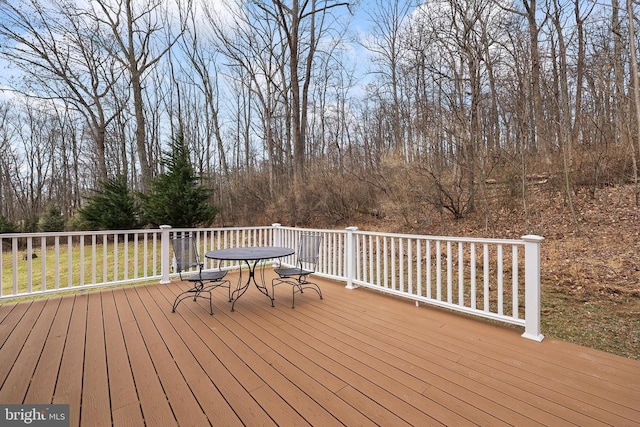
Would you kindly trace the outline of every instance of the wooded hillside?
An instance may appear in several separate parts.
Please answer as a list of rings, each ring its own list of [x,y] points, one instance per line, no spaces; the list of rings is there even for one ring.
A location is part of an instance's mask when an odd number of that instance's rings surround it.
[[[379,194],[395,202],[402,222],[415,221],[402,212],[406,205],[434,206],[457,218],[483,211],[489,228],[498,227],[486,201],[498,190],[506,188],[517,206],[534,215],[526,186],[548,178],[561,193],[575,227],[578,219],[573,196],[584,188],[592,193],[603,185],[637,183],[640,154],[636,13],[634,1],[530,0],[442,0],[425,2],[376,0],[351,3],[334,0],[308,2],[263,0],[226,7],[166,0],[101,0],[86,4],[56,0],[0,0],[0,58],[7,71],[0,76],[0,214],[32,231],[49,205],[57,204],[64,218],[71,219],[92,189],[114,176],[123,176],[133,190],[146,193],[153,178],[164,171],[160,160],[171,140],[179,135],[187,144],[196,173],[214,193],[211,203],[222,210],[227,223],[238,223],[253,210],[263,211],[272,199],[287,223],[306,223],[318,206],[329,220],[342,221],[358,213],[380,211]],[[635,185],[635,204],[640,202],[640,185]],[[312,188],[325,190],[313,198]]]

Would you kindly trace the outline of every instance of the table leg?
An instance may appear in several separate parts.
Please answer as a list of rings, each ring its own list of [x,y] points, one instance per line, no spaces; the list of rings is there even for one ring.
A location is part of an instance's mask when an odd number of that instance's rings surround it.
[[[259,291],[271,299],[267,288],[264,284],[264,264],[260,270],[260,284],[256,280],[255,275],[255,271],[258,264],[261,260],[255,260],[252,265],[247,259],[245,261],[248,267],[249,275],[245,284],[241,288],[242,278],[242,268],[240,271],[240,275],[238,281],[238,285],[237,289],[233,291],[232,296],[232,307],[231,311],[234,311],[235,302],[246,292],[250,285],[252,281]]]

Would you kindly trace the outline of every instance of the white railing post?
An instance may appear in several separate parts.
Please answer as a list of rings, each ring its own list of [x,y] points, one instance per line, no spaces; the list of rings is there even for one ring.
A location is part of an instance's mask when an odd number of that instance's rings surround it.
[[[274,247],[278,247],[282,246],[281,229],[281,224],[279,223],[274,223],[272,224],[273,234],[273,245]]]
[[[169,225],[160,225],[161,233],[161,277],[160,284],[166,284],[170,283],[169,275],[171,263],[170,252],[170,229],[173,228]]]
[[[276,247],[281,247],[282,245],[282,233],[281,224],[279,223],[274,223],[272,224],[273,236],[273,246]],[[274,259],[272,265],[275,269],[281,266],[281,259]]]
[[[358,287],[353,282],[355,275],[357,255],[356,252],[356,235],[353,233],[359,228],[355,227],[347,227],[346,230],[347,233],[346,238],[346,254],[345,258],[347,278],[347,282],[346,289],[354,289]]]
[[[525,331],[522,335],[522,337],[540,342],[544,337],[541,333],[540,319],[541,315],[541,282],[540,277],[541,265],[540,261],[541,245],[544,238],[536,235],[526,235],[521,238],[526,243],[524,244],[525,250]]]

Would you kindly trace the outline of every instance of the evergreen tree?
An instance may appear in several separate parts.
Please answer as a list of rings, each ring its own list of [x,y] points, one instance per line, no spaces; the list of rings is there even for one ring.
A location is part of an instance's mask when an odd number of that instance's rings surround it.
[[[27,217],[21,221],[20,232],[27,233],[33,233],[38,231],[39,217],[38,215],[32,215]]]
[[[59,232],[64,231],[65,227],[65,219],[59,206],[55,204],[51,204],[46,207],[46,212],[40,217],[38,227],[41,232]]]
[[[78,211],[82,227],[87,229],[122,230],[139,228],[140,209],[133,193],[128,187],[126,178],[123,176],[117,176],[99,184],[100,188],[94,191],[94,195],[88,198],[88,204]]]
[[[169,152],[165,152],[161,162],[166,168],[166,173],[159,175],[152,181],[150,193],[141,195],[145,221],[149,224],[156,226],[166,224],[178,228],[186,227],[207,226],[213,222],[218,211],[219,210],[207,202],[211,193],[209,189],[201,185],[190,160],[188,150],[185,144],[183,134],[179,135],[172,139]]]
[[[17,228],[15,224],[14,224],[10,221],[4,216],[0,214],[0,234],[3,233],[13,233],[17,232]]]

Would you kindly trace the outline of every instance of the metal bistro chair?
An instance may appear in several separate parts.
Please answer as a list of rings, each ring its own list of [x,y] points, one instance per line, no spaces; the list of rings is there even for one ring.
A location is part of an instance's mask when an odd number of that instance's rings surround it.
[[[227,287],[229,294],[229,301],[231,301],[231,290],[230,281],[225,279],[227,272],[222,270],[203,270],[203,264],[200,260],[194,239],[189,236],[171,239],[176,263],[176,268],[180,276],[181,280],[193,283],[193,287],[179,294],[173,302],[172,312],[175,312],[178,305],[182,300],[192,297],[195,302],[197,298],[209,299],[210,313],[213,315],[212,290],[218,287]],[[197,273],[184,277],[182,273],[193,268],[197,266]],[[208,297],[201,294],[208,293]],[[205,287],[205,283],[211,283]]]
[[[310,274],[314,273],[317,265],[322,237],[321,235],[303,234],[300,239],[297,255],[296,266],[289,268],[275,268],[274,271],[279,275],[272,280],[272,306],[274,306],[275,294],[275,286],[282,284],[288,284],[292,286],[292,308],[295,308],[295,293],[302,293],[306,289],[310,288],[316,291],[321,299],[323,298],[320,288],[316,283],[310,282],[307,279]]]

